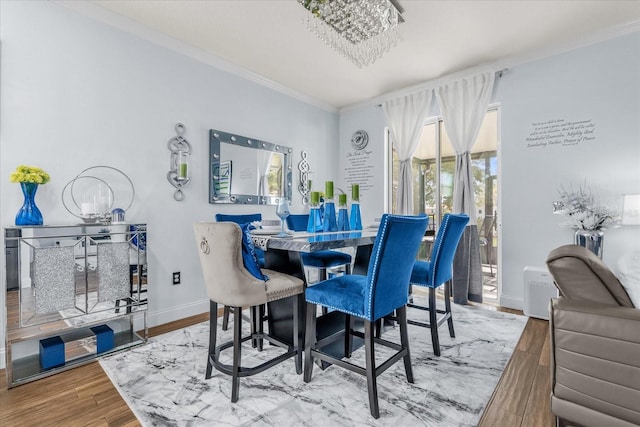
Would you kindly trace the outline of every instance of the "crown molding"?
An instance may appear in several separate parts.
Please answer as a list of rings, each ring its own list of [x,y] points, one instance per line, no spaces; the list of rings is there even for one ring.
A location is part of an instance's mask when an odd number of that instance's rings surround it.
[[[108,25],[117,29],[134,35],[140,38],[226,72],[280,93],[297,100],[331,113],[338,113],[338,109],[334,106],[323,102],[317,99],[301,93],[230,62],[220,57],[188,44],[170,36],[149,28],[138,22],[88,2],[73,0],[53,0],[52,2],[90,18]]]
[[[380,104],[387,100],[419,91],[432,89],[451,81],[482,72],[504,70],[507,75],[509,68],[550,57],[577,49],[589,46],[640,31],[640,19],[609,27],[580,36],[563,42],[537,49],[528,52],[499,59],[499,60],[480,64],[407,87],[401,88],[370,99],[365,101],[340,108],[340,113]]]

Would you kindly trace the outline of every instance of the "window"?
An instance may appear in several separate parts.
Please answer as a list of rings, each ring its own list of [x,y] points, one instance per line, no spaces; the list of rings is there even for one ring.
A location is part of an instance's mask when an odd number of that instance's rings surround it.
[[[437,228],[438,220],[444,214],[453,210],[453,200],[455,161],[455,154],[441,118],[432,118],[425,122],[419,145],[412,160],[414,214],[425,213],[431,216],[429,230],[433,234]],[[476,204],[479,226],[485,215],[494,215],[497,208],[497,109],[491,109],[486,115],[480,130],[477,141],[472,150],[472,163]],[[391,160],[390,193],[390,211],[397,214],[397,187],[399,162],[395,149],[392,148]]]

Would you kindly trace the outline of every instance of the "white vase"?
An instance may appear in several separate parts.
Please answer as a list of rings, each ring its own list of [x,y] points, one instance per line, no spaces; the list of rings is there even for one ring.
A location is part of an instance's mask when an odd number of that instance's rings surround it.
[[[598,256],[601,260],[603,253],[603,248],[604,232],[601,230],[588,230],[578,229],[575,233],[575,244],[584,247],[588,249]]]

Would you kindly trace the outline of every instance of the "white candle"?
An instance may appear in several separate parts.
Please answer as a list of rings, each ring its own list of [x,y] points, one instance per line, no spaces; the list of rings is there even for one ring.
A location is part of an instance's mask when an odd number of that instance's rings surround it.
[[[87,202],[83,202],[81,205],[81,214],[84,215],[91,215],[95,213],[95,203]]]

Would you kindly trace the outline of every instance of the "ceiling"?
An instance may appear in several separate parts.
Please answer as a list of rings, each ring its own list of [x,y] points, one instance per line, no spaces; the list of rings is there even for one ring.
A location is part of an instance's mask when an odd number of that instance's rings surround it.
[[[369,67],[359,68],[321,41],[307,29],[304,18],[308,12],[295,0],[170,0],[158,1],[136,0],[95,0],[90,3],[142,24],[146,27],[174,38],[333,109],[337,109],[362,102],[384,94],[474,66],[508,57],[519,56],[571,42],[598,31],[640,20],[640,1],[433,1],[399,0],[405,21],[400,27],[401,41],[380,59]]]

